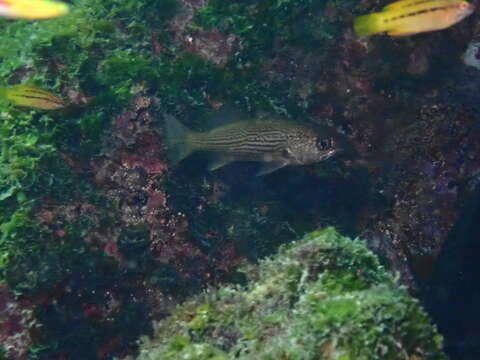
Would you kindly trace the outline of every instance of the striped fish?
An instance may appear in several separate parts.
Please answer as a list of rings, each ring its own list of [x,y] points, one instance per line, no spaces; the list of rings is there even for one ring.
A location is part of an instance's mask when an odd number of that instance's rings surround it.
[[[14,86],[2,89],[0,93],[1,96],[12,103],[17,106],[34,108],[46,110],[54,110],[64,108],[66,107],[65,102],[58,97],[51,93],[38,87],[26,85],[14,85]]]
[[[322,161],[331,157],[339,150],[332,136],[322,134],[316,129],[310,126],[282,120],[266,120],[262,119],[237,121],[206,132],[196,132],[187,128],[172,116],[165,116],[166,144],[171,161],[175,164],[197,151],[205,151],[210,153],[214,159],[209,168],[215,170],[235,161],[254,161],[263,163],[257,175],[264,175],[288,165],[303,165]]]
[[[444,29],[449,27],[459,22],[470,15],[474,10],[474,5],[466,1],[460,0],[401,0],[386,6],[379,12],[367,15],[357,17],[354,21],[354,29],[359,36],[367,36],[379,33],[387,32],[389,36],[403,36]]]

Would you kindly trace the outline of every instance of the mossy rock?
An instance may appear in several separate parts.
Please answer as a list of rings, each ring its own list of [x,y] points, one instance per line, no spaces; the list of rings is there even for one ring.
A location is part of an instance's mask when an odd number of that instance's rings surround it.
[[[376,256],[367,249],[364,242],[343,237],[331,227],[307,235],[301,240],[280,250],[279,254],[245,270],[250,280],[248,287],[225,287],[210,291],[178,307],[172,315],[156,325],[156,333],[153,339],[144,339],[137,360],[212,359],[296,359],[300,360],[317,359],[365,360],[380,359],[447,359],[442,351],[442,339],[417,300],[411,297],[380,264]]]

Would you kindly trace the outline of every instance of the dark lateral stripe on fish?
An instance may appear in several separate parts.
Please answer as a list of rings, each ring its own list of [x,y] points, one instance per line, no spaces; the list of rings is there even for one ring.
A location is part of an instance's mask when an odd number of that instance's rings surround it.
[[[24,94],[19,94],[18,95],[22,96],[26,98],[39,98],[53,102],[58,103],[63,103],[63,101],[57,97],[51,94],[45,93],[47,94],[42,93],[38,93],[30,92],[32,93]],[[16,96],[17,94],[12,94],[14,95],[12,96]]]
[[[22,96],[26,97],[30,96],[34,96],[52,99],[53,100],[54,98],[57,102],[58,100],[58,98],[50,93],[48,92],[39,91],[27,90],[23,90],[21,91],[16,92],[18,91],[13,92],[13,96]]]
[[[199,144],[202,148],[209,149],[223,149],[231,151],[250,149],[256,149],[264,151],[269,150],[274,150],[280,147],[284,146],[284,144],[280,143],[264,144],[266,143],[252,143],[243,141],[236,143],[217,143],[215,142]]]
[[[234,153],[240,153],[253,154],[257,153],[259,154],[270,153],[275,152],[275,149],[267,148],[261,148],[254,146],[244,146],[234,149],[232,149]]]
[[[249,152],[247,151],[255,152],[259,152],[276,151],[284,147],[286,143],[277,141],[273,142],[258,142],[248,141],[248,139],[241,139],[234,141],[218,141],[218,139],[213,140],[197,142],[195,141],[194,143],[198,148],[206,150],[222,150],[230,152]]]
[[[200,137],[194,140],[192,142],[200,145],[204,144],[206,145],[210,144],[221,145],[231,145],[240,144],[246,141],[248,139],[245,137],[241,137],[235,136],[229,137],[221,136],[223,137],[217,136],[213,137],[204,136],[206,137]]]
[[[284,138],[269,138],[259,135],[255,135],[255,137],[250,136],[248,137],[219,137],[203,139],[195,141],[194,142],[199,144],[203,143],[204,144],[229,145],[238,145],[246,143],[257,144],[260,146],[269,146],[284,143],[286,139]]]
[[[12,94],[10,95],[13,97],[34,98],[46,100],[59,104],[64,104],[62,100],[56,97],[56,96],[49,92],[40,88],[34,87],[27,87],[29,86],[23,87],[23,85],[21,89],[17,89],[13,86],[11,89]],[[28,94],[32,94],[31,96]]]
[[[243,137],[245,138],[256,137],[260,137],[266,139],[272,138],[273,139],[285,139],[286,137],[285,132],[280,131],[276,130],[264,129],[254,129],[256,130],[249,131],[249,130],[241,132],[229,134],[223,134],[218,136],[227,137],[239,138]]]
[[[385,24],[386,23],[391,21],[395,21],[401,19],[420,15],[437,11],[442,10],[448,10],[448,9],[457,7],[457,5],[450,5],[448,6],[431,8],[401,15],[388,19],[384,19]]]
[[[42,100],[54,103],[63,106],[64,104],[63,102],[55,98],[38,96],[25,95],[21,94],[12,94],[11,97],[14,98],[20,98],[29,99]]]
[[[268,149],[273,149],[278,144],[276,143],[250,143],[246,142],[246,143],[241,144],[237,147],[242,148],[249,148]]]
[[[273,136],[270,134],[248,134],[250,135],[234,136],[228,137],[224,136],[212,137],[207,140],[212,142],[223,143],[231,143],[252,142],[267,143],[272,144],[286,141],[286,135],[279,135]]]
[[[40,93],[49,94],[49,92],[45,90],[39,88],[33,87],[22,87],[22,91],[36,93]]]
[[[41,94],[49,96],[51,96],[53,95],[49,92],[45,90],[39,88],[33,87],[22,87],[19,91],[31,93],[36,94]],[[15,87],[11,88],[14,89],[15,89]]]
[[[193,142],[197,144],[208,144],[231,145],[240,144],[248,142],[249,143],[258,143],[273,144],[282,143],[286,140],[285,136],[278,136],[274,137],[270,135],[256,134],[238,136],[234,135],[227,136],[224,135],[220,136],[205,136],[197,137]]]
[[[419,1],[414,1],[406,4],[402,6],[397,7],[399,8],[406,8],[418,5],[425,4],[432,2],[438,2],[438,0],[417,0]],[[388,9],[388,6],[387,7]]]

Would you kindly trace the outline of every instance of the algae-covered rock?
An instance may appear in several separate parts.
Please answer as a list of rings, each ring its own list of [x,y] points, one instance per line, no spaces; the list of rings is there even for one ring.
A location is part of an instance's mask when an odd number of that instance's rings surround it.
[[[299,241],[281,249],[278,256],[262,261],[259,266],[245,270],[250,280],[245,288],[227,286],[204,294],[178,307],[171,316],[157,324],[154,338],[144,340],[137,360],[202,359],[216,360],[231,359],[340,359],[344,360],[377,359],[446,359],[441,349],[442,339],[416,299],[412,298],[380,264],[376,256],[367,249],[364,242],[343,237],[331,227],[308,235]]]

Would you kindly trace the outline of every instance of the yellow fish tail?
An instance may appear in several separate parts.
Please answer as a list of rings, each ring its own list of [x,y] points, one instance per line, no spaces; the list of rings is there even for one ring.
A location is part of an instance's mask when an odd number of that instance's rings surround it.
[[[387,30],[384,25],[383,17],[383,13],[372,13],[374,14],[365,15],[355,18],[354,23],[354,29],[358,36],[367,36],[383,32]]]

